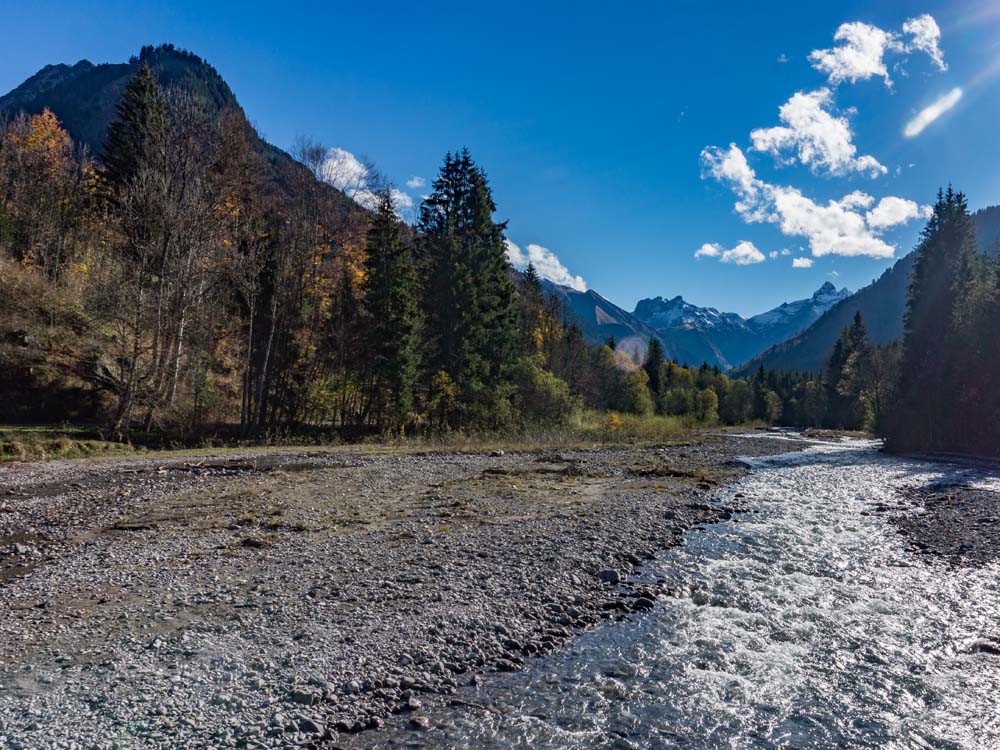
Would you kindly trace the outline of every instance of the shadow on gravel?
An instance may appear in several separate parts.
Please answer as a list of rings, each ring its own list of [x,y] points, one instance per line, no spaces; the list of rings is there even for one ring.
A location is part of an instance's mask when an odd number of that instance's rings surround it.
[[[894,515],[889,520],[905,537],[913,549],[920,553],[941,559],[955,566],[979,567],[987,565],[1000,557],[1000,493],[966,485],[933,484],[923,487],[910,487],[899,493],[907,506],[918,508],[917,512]]]

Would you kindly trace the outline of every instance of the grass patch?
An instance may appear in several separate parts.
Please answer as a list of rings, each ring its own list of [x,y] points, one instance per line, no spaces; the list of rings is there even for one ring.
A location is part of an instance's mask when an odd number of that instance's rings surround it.
[[[70,458],[92,458],[140,456],[151,459],[177,457],[223,456],[233,453],[279,453],[294,449],[367,454],[414,454],[447,452],[474,453],[496,451],[535,451],[613,446],[667,445],[706,439],[709,432],[744,431],[765,426],[760,423],[729,427],[702,424],[690,417],[622,414],[580,409],[565,424],[547,427],[529,427],[511,432],[455,432],[432,435],[416,435],[399,438],[369,437],[355,443],[344,443],[333,437],[327,442],[313,435],[312,442],[301,438],[290,437],[271,442],[251,442],[208,439],[201,447],[179,446],[157,447],[151,436],[140,437],[139,443],[129,444],[106,440],[98,429],[72,426],[0,427],[0,462]]]
[[[136,448],[131,445],[107,440],[95,429],[68,427],[0,427],[0,462],[9,461],[24,461],[66,458],[90,458],[104,456],[124,456],[136,453]]]

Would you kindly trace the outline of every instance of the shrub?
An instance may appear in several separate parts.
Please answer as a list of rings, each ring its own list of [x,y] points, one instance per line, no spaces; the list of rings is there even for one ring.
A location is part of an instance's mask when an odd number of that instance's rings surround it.
[[[522,422],[549,426],[564,424],[578,407],[578,401],[571,393],[567,383],[549,371],[545,369],[540,355],[523,357],[514,368],[514,377],[515,391],[513,397],[514,405]]]

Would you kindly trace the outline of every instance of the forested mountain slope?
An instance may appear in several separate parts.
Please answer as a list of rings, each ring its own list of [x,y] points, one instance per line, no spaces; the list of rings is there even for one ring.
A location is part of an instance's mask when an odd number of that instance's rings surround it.
[[[850,324],[856,312],[860,312],[866,324],[870,338],[874,344],[884,344],[901,337],[903,330],[903,317],[913,264],[913,253],[902,258],[876,281],[834,306],[800,334],[775,346],[738,368],[737,372],[750,372],[759,368],[783,370],[820,371],[839,334]],[[981,252],[995,252],[1000,241],[1000,205],[979,210],[972,215]]]

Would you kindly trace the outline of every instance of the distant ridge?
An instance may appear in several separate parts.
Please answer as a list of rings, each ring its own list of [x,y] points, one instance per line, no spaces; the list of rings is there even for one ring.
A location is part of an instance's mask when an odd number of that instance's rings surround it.
[[[669,299],[659,297],[641,300],[632,314],[612,303],[593,290],[581,291],[546,281],[544,287],[562,302],[566,315],[579,327],[589,343],[600,344],[613,337],[618,347],[640,357],[650,339],[656,338],[661,341],[667,358],[694,365],[706,364],[728,369],[805,328],[832,306],[850,294],[846,289],[837,290],[831,283],[824,284],[809,298],[783,304],[769,311],[750,318],[690,304],[679,296]]]
[[[686,302],[679,296],[666,300],[661,297],[640,300],[633,314],[637,319],[653,328],[664,344],[674,351],[679,361],[697,365],[703,362],[728,369],[743,362],[778,342],[782,341],[804,329],[832,306],[848,296],[848,289],[839,290],[827,281],[809,298],[786,303],[764,313],[748,318],[732,313],[720,312],[714,308],[702,308]]]

